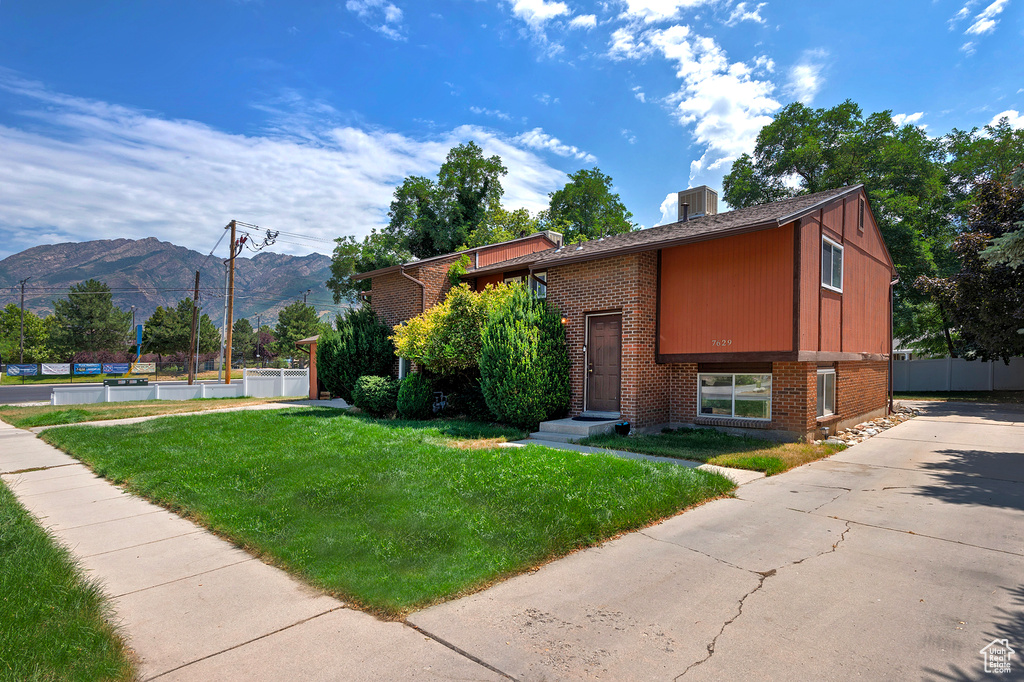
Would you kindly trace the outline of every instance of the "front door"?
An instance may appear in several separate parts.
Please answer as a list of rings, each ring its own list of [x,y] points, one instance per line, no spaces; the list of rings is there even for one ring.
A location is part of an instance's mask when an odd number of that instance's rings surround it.
[[[586,410],[602,412],[619,412],[621,349],[621,314],[592,316],[588,318],[587,375],[587,399]]]

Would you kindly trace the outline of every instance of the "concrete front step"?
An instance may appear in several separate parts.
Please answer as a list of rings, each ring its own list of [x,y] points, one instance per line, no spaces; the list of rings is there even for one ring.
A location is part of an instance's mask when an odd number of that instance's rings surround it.
[[[582,438],[593,435],[612,432],[615,424],[622,420],[617,418],[600,421],[575,421],[570,418],[548,421],[540,423],[538,434],[543,434],[542,438],[548,438],[552,434],[563,434],[573,439]]]
[[[529,435],[530,440],[551,442],[558,443],[569,443],[584,437],[574,435],[552,432],[539,432],[534,432]]]

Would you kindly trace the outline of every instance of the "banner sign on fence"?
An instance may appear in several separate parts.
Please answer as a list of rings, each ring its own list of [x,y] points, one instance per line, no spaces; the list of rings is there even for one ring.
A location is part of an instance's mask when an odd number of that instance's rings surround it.
[[[130,363],[102,363],[102,374],[127,374],[131,369]]]
[[[37,375],[38,369],[38,365],[34,364],[7,364],[7,376],[33,376]]]
[[[137,362],[132,365],[130,373],[135,374],[152,374],[156,372],[156,362]]]
[[[73,369],[75,375],[96,375],[101,373],[102,368],[100,363],[75,363]]]
[[[42,375],[67,375],[71,374],[71,367],[70,363],[44,363],[42,366]]]

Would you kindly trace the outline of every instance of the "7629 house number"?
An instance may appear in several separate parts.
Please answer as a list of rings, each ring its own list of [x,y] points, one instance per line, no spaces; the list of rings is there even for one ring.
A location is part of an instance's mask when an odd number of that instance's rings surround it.
[[[730,346],[732,343],[732,339],[712,339],[711,341],[713,346]]]

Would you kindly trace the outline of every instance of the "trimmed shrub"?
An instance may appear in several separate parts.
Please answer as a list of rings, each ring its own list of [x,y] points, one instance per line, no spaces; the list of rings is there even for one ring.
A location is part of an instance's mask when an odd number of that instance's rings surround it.
[[[409,375],[401,381],[397,396],[397,409],[400,416],[407,419],[429,419],[433,417],[434,391],[431,381],[421,373],[415,373]]]
[[[396,410],[398,392],[399,388],[397,379],[389,376],[362,376],[356,380],[352,390],[352,398],[355,406],[374,416],[382,416],[392,413]]]
[[[356,380],[363,375],[384,376],[392,374],[396,359],[394,346],[389,337],[391,331],[379,319],[371,308],[350,309],[347,314],[338,316],[336,329],[320,335],[317,351],[318,378],[329,392],[350,402],[354,401],[353,390]]]
[[[491,422],[495,420],[496,416],[487,404],[480,382],[480,378],[475,378],[447,393],[447,404],[445,408],[445,414],[452,416],[462,416],[472,421],[485,422]]]
[[[523,428],[534,428],[540,421],[565,411],[569,400],[568,362],[564,331],[558,314],[524,288],[519,287],[503,306],[491,314],[483,332],[480,365],[481,385],[487,405],[500,421]]]

